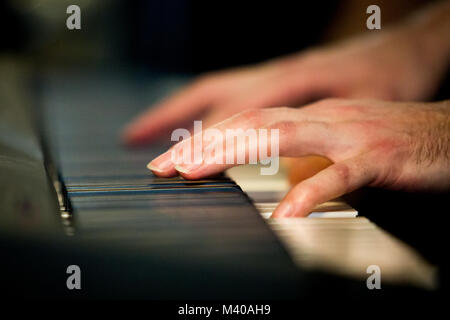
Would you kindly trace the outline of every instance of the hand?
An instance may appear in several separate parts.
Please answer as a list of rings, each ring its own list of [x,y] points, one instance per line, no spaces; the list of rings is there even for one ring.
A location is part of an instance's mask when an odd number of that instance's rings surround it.
[[[332,161],[332,165],[293,187],[273,214],[274,217],[287,216],[305,216],[318,204],[342,195],[365,185],[396,189],[429,191],[438,190],[448,190],[450,184],[450,101],[435,103],[405,103],[368,100],[326,99],[300,109],[286,108],[276,108],[245,111],[212,127],[217,129],[225,135],[225,130],[230,128],[253,129],[279,129],[279,151],[281,156],[297,157],[311,155],[318,155],[326,157]],[[208,164],[204,158],[201,164],[182,165],[176,166],[171,159],[172,149],[179,153],[183,146],[192,143],[194,139],[190,138],[175,145],[167,152],[150,162],[149,166],[157,176],[174,176],[178,172],[187,179],[198,179],[215,174],[236,164]],[[244,139],[241,144],[237,143],[234,152],[243,151],[248,161],[249,152],[248,139]],[[209,142],[205,140],[202,147],[203,155],[208,148]]]
[[[163,101],[140,116],[125,129],[123,137],[127,144],[134,145],[148,142],[185,121],[190,121],[201,114],[206,114],[203,125],[207,127],[243,110],[283,105],[290,106],[297,106],[318,98],[331,97],[371,98],[387,100],[422,100],[429,97],[437,85],[441,72],[427,59],[422,56],[415,38],[410,35],[407,28],[396,29],[356,39],[333,46],[314,49],[298,54],[249,67],[207,74],[201,77],[185,88]]]

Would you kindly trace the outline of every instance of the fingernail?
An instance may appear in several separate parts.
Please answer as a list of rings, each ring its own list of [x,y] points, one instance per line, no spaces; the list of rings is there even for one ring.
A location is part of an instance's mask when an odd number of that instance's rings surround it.
[[[153,171],[162,172],[169,170],[173,165],[170,152],[166,152],[154,159],[152,161],[147,164],[147,168]]]
[[[283,202],[278,206],[278,207],[276,210],[276,216],[283,217],[288,217],[292,215],[292,208],[291,204]]]
[[[151,162],[147,164],[147,168],[152,171],[160,172],[164,172],[165,171],[153,165],[152,164]]]
[[[175,171],[176,170],[179,172],[187,174],[192,172],[199,168],[202,164],[200,163],[193,163],[191,164],[176,165],[175,167]]]

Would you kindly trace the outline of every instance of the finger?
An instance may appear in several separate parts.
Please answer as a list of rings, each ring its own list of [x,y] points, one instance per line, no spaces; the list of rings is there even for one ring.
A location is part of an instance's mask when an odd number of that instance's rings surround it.
[[[268,161],[271,165],[273,161],[278,161],[278,156],[300,156],[325,153],[327,148],[331,144],[328,138],[331,135],[327,126],[317,122],[307,121],[298,110],[287,108],[276,108],[272,109],[247,111],[239,115],[226,120],[202,132],[203,142],[201,149],[201,162],[179,162],[174,168],[187,179],[197,179],[215,174],[237,165],[248,163],[255,163],[259,161]],[[174,149],[184,148],[187,144],[191,144],[191,160],[195,157],[194,148],[192,139],[176,145]],[[208,134],[214,130],[214,139],[208,139]]]
[[[179,166],[178,168],[181,172],[185,172],[189,169],[194,167],[193,160],[195,157],[195,152],[199,151],[204,152],[204,147],[210,141],[203,131],[198,134],[193,136],[178,143],[172,147],[166,152],[151,161],[147,166],[153,173],[159,176],[171,176],[175,173],[176,174],[175,166],[180,163],[174,160],[179,155],[183,155],[184,158],[184,148],[190,148],[188,159],[181,159],[184,163],[184,168]],[[241,117],[238,115],[226,120],[222,123],[217,124],[215,127],[216,130],[225,130],[225,128],[232,129],[236,127],[246,127],[247,125]],[[195,145],[198,136],[202,137],[200,150],[196,149]],[[220,142],[219,140],[214,142]]]
[[[275,218],[284,217],[302,217],[308,215],[317,205],[345,194],[365,185],[370,184],[375,178],[375,170],[372,163],[362,156],[334,164],[316,174],[312,177],[296,185],[286,196],[271,216]]]
[[[205,128],[213,125],[225,119],[233,114],[246,110],[282,106],[296,106],[301,105],[309,101],[314,97],[318,97],[324,93],[329,84],[328,78],[324,76],[316,70],[310,73],[306,67],[304,70],[294,70],[280,74],[274,74],[262,81],[257,85],[234,97],[230,97],[225,103],[218,105],[214,108],[216,111],[212,112],[205,120],[204,125]]]
[[[322,76],[317,70],[312,74],[306,70],[303,72],[298,72],[273,78],[235,98],[227,101],[227,104],[222,106],[222,109],[229,109],[239,110],[283,106],[298,106],[310,101],[311,97],[318,97],[327,89],[327,78]]]
[[[145,143],[149,142],[171,127],[175,126],[179,123],[191,118],[196,114],[207,108],[214,100],[218,92],[214,87],[214,83],[210,83],[206,80],[201,80],[164,101],[154,108],[150,109],[139,116],[123,129],[122,138],[126,144],[133,145]]]
[[[170,148],[170,150],[164,153],[149,163],[148,162],[147,168],[153,172],[156,176],[168,178],[166,177],[173,177],[178,175],[178,172],[176,171],[174,162],[172,161],[171,154],[172,150]]]

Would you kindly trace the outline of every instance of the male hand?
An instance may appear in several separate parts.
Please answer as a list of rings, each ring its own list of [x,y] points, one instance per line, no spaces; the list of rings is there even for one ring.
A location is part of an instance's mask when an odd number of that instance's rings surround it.
[[[287,108],[278,108],[247,110],[211,127],[223,132],[222,137],[226,140],[226,129],[279,129],[279,152],[280,156],[297,157],[315,155],[323,156],[331,160],[333,164],[315,175],[301,182],[291,189],[274,213],[273,217],[290,216],[305,216],[317,205],[366,185],[396,189],[431,191],[448,190],[450,186],[450,101],[435,103],[408,103],[367,100],[326,99],[299,109]],[[172,151],[179,153],[184,146],[193,142],[195,138],[190,138],[175,145],[167,152],[150,162],[149,167],[156,175],[168,177],[179,173],[187,179],[198,179],[218,173],[237,164],[223,164],[209,163],[208,159],[203,158],[201,163],[183,164],[176,165],[172,161]],[[260,146],[249,145],[249,139],[237,140],[234,151],[236,156],[239,152],[244,152],[247,162],[252,148],[259,148]],[[202,155],[208,154],[212,143],[226,145],[225,141],[212,141],[203,140]]]

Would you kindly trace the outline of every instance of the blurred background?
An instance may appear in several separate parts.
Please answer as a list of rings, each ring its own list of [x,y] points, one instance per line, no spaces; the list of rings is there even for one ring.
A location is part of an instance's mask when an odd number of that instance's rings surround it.
[[[300,50],[327,40],[335,40],[350,35],[367,31],[365,27],[365,9],[370,4],[379,4],[383,9],[383,28],[428,1],[413,0],[385,1],[350,0],[340,1],[280,1],[272,2],[230,1],[224,2],[173,0],[166,1],[158,0],[143,1],[101,0],[60,1],[56,0],[7,0],[0,3],[0,18],[2,38],[0,49],[2,55],[12,54],[40,66],[114,66],[118,64],[169,72],[200,72],[256,62]],[[68,16],[65,9],[73,3],[81,7],[81,30],[68,30],[65,23]]]
[[[92,87],[114,74],[117,78],[126,77],[123,70],[133,75],[132,86],[138,88],[127,95],[123,94],[122,101],[129,101],[130,113],[145,108],[151,99],[146,97],[132,101],[133,97],[147,90],[145,86],[135,85],[145,77],[138,76],[156,73],[191,76],[204,72],[263,61],[275,57],[295,52],[313,46],[340,40],[349,36],[367,32],[365,10],[369,4],[378,4],[382,9],[382,25],[384,29],[430,1],[420,0],[375,1],[369,0],[319,1],[273,1],[269,3],[258,1],[229,1],[223,2],[176,0],[138,0],[134,1],[116,0],[5,0],[0,2],[0,133],[5,133],[18,126],[7,118],[15,118],[5,110],[14,111],[14,101],[22,106],[24,100],[32,107],[38,104],[28,87],[30,79],[37,79],[53,70],[62,71],[68,83],[80,83]],[[446,258],[442,253],[445,227],[434,214],[438,210],[428,211],[431,203],[435,208],[446,207],[445,198],[439,195],[412,195],[382,190],[364,189],[348,196],[349,201],[358,211],[415,248],[434,264],[442,264]],[[66,26],[67,6],[77,4],[81,9],[81,30],[68,30]],[[448,77],[435,99],[448,98]],[[102,78],[89,77],[91,70],[107,71]],[[110,87],[100,85],[91,91],[102,90],[105,96]],[[75,105],[75,97],[84,96],[81,91],[71,96]],[[88,82],[82,77],[73,77],[73,73],[87,76]],[[55,83],[63,83],[62,78],[56,78]],[[114,86],[126,92],[125,86]],[[429,213],[428,218],[423,218],[423,212]]]

